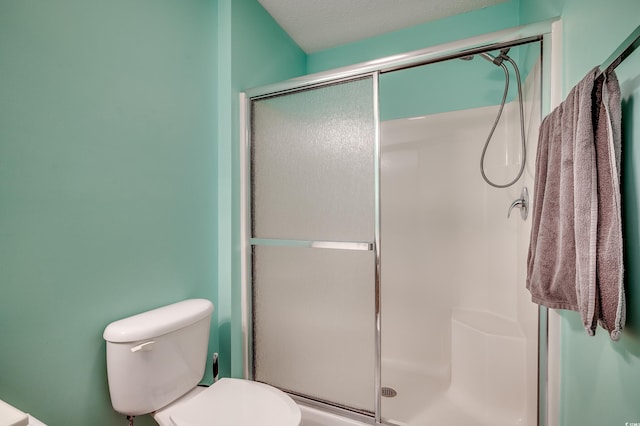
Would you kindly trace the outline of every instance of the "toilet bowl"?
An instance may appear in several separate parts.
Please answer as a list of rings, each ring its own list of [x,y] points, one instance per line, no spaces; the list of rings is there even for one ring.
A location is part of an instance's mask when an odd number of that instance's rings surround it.
[[[112,405],[115,410],[127,416],[151,414],[160,426],[207,426],[215,424],[225,426],[301,426],[301,411],[289,396],[276,388],[254,381],[224,378],[207,387],[197,386],[204,375],[213,303],[203,299],[192,299],[165,306],[113,322],[105,328],[103,336],[106,341],[108,382]]]
[[[223,378],[208,388],[200,387],[168,406],[154,413],[153,417],[160,426],[193,426],[214,424],[240,426],[298,426],[302,425],[300,409],[293,400],[281,391],[275,388],[261,383],[238,379]]]

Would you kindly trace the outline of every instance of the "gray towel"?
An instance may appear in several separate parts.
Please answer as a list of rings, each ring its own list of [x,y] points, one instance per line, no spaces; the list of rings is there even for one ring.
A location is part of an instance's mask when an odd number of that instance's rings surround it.
[[[613,340],[618,340],[625,323],[625,303],[623,283],[623,246],[620,183],[621,131],[621,117],[620,88],[614,72],[604,76],[606,81],[596,87],[594,103],[598,106],[595,129],[595,138],[597,157],[598,179],[598,216],[596,296],[596,314],[599,324],[608,331]]]
[[[603,79],[596,79],[599,72],[595,67],[569,94],[566,100],[544,119],[540,129],[537,155],[532,229],[527,268],[527,286],[534,302],[552,308],[579,311],[585,328],[590,335],[594,334],[598,318],[603,327],[610,331],[612,338],[617,339],[624,321],[624,302],[622,293],[622,242],[620,213],[619,166],[619,147],[616,152],[616,128],[618,145],[620,125],[611,122],[619,118],[619,88],[616,108],[615,77],[609,79],[603,102]]]

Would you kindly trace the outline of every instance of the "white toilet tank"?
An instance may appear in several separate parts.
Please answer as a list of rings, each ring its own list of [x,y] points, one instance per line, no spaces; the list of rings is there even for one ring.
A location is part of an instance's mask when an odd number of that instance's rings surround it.
[[[207,356],[211,315],[213,311],[213,304],[207,299],[193,299],[176,303],[113,322],[106,327],[103,336],[106,341],[107,371],[110,394],[113,408],[120,413],[127,415],[139,415],[153,412],[172,402],[195,387],[203,377]]]

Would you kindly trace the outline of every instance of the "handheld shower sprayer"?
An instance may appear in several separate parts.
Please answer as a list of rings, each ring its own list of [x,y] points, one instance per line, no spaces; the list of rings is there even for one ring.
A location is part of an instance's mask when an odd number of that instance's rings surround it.
[[[493,56],[489,53],[483,52],[478,54],[484,59],[502,68],[505,74],[505,86],[501,103],[495,120],[487,138],[481,154],[480,165],[481,174],[486,183],[497,188],[504,188],[509,187],[516,183],[523,174],[526,161],[526,148],[524,124],[524,117],[522,93],[520,72],[517,65],[513,59],[508,56],[509,48],[501,49],[497,56]],[[509,71],[503,61],[509,62],[512,66],[516,75],[518,93],[520,122],[521,142],[522,158],[520,168],[516,177],[511,181],[505,184],[497,184],[492,181],[486,176],[484,168],[484,161],[487,149],[502,115],[508,92],[509,86]],[[467,60],[473,59],[473,55],[462,57],[462,59]]]

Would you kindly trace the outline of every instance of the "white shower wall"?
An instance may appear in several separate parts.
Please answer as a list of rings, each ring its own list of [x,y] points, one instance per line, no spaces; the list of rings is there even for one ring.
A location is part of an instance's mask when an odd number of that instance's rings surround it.
[[[518,208],[507,219],[507,210],[525,185],[532,196],[538,126],[540,121],[540,67],[538,63],[529,74],[524,86],[527,162],[524,176],[511,189],[492,188],[482,180],[479,168],[482,149],[499,107],[494,106],[381,122],[382,318],[382,385],[397,388],[398,397],[383,400],[383,416],[388,419],[417,426],[438,424],[438,415],[453,425],[455,420],[437,407],[438,401],[464,405],[477,424],[511,424],[534,425],[536,416],[537,362],[537,307],[531,303],[525,287],[527,251],[531,219],[522,220]],[[517,174],[521,160],[518,102],[508,103],[488,150],[485,165],[486,174],[498,183],[510,181]],[[406,398],[422,401],[412,405]]]

